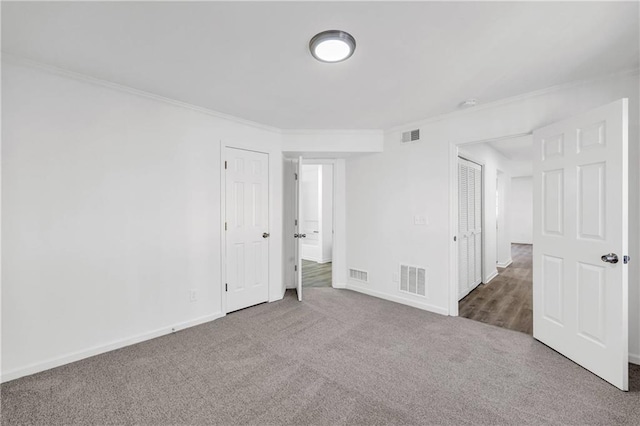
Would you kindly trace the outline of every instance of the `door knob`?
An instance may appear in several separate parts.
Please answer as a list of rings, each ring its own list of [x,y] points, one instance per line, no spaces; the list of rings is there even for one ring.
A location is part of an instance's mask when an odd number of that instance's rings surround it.
[[[262,237],[266,239],[267,238],[271,235],[270,234],[266,232],[265,231],[262,235]]]
[[[602,256],[601,255],[601,259],[603,262],[610,263],[614,263],[612,264],[618,263],[619,260],[617,254],[613,253],[609,253]]]
[[[299,234],[299,238],[306,238],[306,234]]]

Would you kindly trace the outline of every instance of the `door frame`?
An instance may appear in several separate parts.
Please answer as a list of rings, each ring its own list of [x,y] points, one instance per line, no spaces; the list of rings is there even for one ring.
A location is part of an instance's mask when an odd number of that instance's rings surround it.
[[[458,281],[458,265],[459,261],[457,237],[458,233],[458,156],[478,164],[482,166],[482,234],[481,238],[482,256],[482,282],[484,282],[486,242],[485,234],[486,230],[484,221],[485,217],[484,211],[485,203],[485,164],[473,158],[473,155],[461,154],[460,151],[464,146],[477,144],[532,135],[532,131],[523,133],[507,135],[487,139],[457,142],[451,142],[449,145],[450,173],[449,177],[450,185],[449,191],[450,195],[449,199],[450,203],[450,227],[451,233],[449,242],[450,268],[449,297],[449,316],[459,316]]]
[[[335,256],[334,252],[335,244],[335,229],[336,207],[336,185],[337,159],[322,159],[304,158],[303,156],[303,161],[300,167],[303,165],[332,165],[332,186],[331,190],[332,204],[332,245],[331,262],[332,266],[331,283],[331,288],[336,288],[337,276],[336,269],[334,266]],[[296,201],[297,205],[300,203],[300,196]],[[302,269],[302,264],[298,266]],[[297,210],[298,205],[295,206]]]
[[[269,213],[268,225],[269,223],[269,232],[272,233],[272,217],[270,208],[272,203],[271,184],[271,157],[269,151],[262,151],[238,144],[229,144],[221,141],[220,162],[220,231],[223,238],[220,238],[221,244],[220,251],[221,255],[220,272],[220,285],[221,311],[223,315],[227,314],[226,280],[227,264],[226,248],[227,244],[225,225],[226,221],[226,174],[225,161],[226,163],[225,153],[227,148],[259,153],[267,155],[267,164],[269,168],[268,175],[269,182],[267,187],[268,193],[267,210]],[[267,238],[268,253],[267,270],[267,285],[269,300],[271,302],[271,282],[270,278],[271,260],[271,239]]]

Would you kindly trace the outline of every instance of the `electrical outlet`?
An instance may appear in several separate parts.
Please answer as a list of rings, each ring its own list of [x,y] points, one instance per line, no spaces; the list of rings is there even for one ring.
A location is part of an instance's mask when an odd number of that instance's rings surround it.
[[[426,226],[428,223],[428,218],[425,216],[419,215],[415,215],[414,218],[414,225],[421,225]]]
[[[197,290],[195,289],[191,289],[189,293],[189,301],[192,302],[196,302],[197,300]]]

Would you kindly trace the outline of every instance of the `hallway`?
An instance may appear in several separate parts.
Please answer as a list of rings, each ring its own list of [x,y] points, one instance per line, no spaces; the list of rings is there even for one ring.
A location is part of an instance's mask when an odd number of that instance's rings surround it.
[[[466,318],[532,335],[533,331],[532,302],[532,245],[526,244],[512,244],[511,248],[513,263],[506,268],[498,268],[499,275],[488,284],[481,284],[459,302],[459,315]]]

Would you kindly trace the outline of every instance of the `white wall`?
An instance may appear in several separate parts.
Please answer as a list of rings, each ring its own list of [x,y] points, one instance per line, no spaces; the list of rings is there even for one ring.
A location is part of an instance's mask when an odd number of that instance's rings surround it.
[[[506,208],[507,202],[512,196],[510,175],[498,169],[496,187],[497,197],[496,216],[497,214],[496,233],[496,248],[497,254],[496,263],[498,267],[506,267],[512,263],[511,250],[511,244],[510,229],[508,225]]]
[[[533,228],[533,181],[532,176],[516,177],[511,179],[511,196],[508,202],[507,217],[508,217],[511,239],[512,243],[532,244]]]
[[[486,143],[480,144],[470,144],[459,147],[459,154],[464,157],[483,165],[483,254],[483,283],[489,283],[498,273],[497,266],[503,267],[509,264],[511,259],[510,252],[510,242],[507,230],[502,219],[498,220],[496,205],[497,180],[500,173],[510,179],[510,173],[502,170],[510,170],[510,160]],[[504,181],[501,189],[505,198],[509,198],[509,186]],[[497,224],[503,232],[498,232]]]
[[[221,212],[221,145],[231,145],[270,153],[270,300],[281,298],[284,291],[282,276],[282,161],[280,133],[248,125],[143,96],[15,63],[4,62],[2,77],[3,101],[2,154],[2,249],[2,380],[14,378],[215,318],[223,314],[221,270],[222,223]],[[197,302],[189,302],[189,290],[197,290]]]
[[[638,146],[638,71],[598,80],[549,89],[535,93],[392,129],[385,134],[384,153],[356,156],[347,160],[346,196],[348,201],[347,222],[347,267],[355,267],[369,272],[370,283],[347,282],[349,288],[445,314],[454,308],[454,295],[449,292],[453,262],[451,242],[455,233],[455,223],[449,214],[452,210],[451,191],[454,177],[455,151],[449,146],[460,143],[522,134],[623,97],[630,97],[630,186],[631,190],[630,209],[631,259],[640,259],[638,243],[640,239],[639,214],[640,185],[639,180],[640,158]],[[393,279],[401,261],[428,268],[428,298],[402,294]],[[630,352],[636,356],[635,361],[640,363],[640,298],[638,269],[640,262],[630,262]],[[410,144],[400,144],[401,132],[420,127],[421,141]],[[428,218],[428,226],[414,225],[413,217],[420,213]]]

